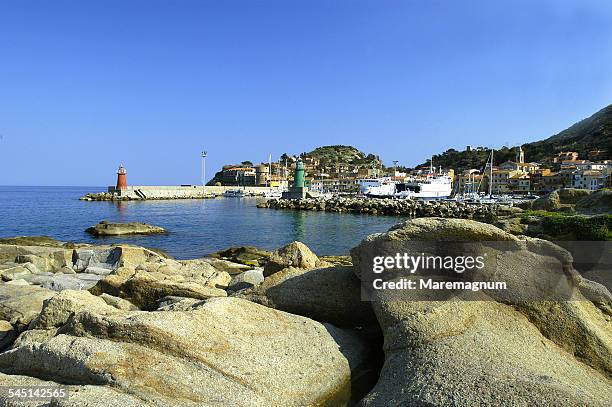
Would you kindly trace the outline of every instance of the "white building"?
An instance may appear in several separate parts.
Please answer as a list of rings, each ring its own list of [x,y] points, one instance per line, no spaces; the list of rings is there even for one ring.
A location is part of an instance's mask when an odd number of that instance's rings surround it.
[[[595,170],[578,170],[573,172],[572,177],[572,187],[576,188],[592,190],[597,190],[603,188],[605,185],[607,175],[603,171]]]

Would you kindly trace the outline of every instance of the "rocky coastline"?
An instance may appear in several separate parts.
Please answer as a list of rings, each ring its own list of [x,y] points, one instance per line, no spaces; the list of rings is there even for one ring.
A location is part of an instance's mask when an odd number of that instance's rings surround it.
[[[487,221],[499,216],[515,214],[523,211],[519,208],[511,207],[507,205],[458,202],[448,201],[433,201],[386,199],[377,199],[353,197],[344,197],[322,198],[318,197],[303,199],[271,199],[257,203],[259,208],[319,211],[368,214],[373,215],[403,216],[412,218],[427,217],[440,217],[449,218],[472,219]]]
[[[116,406],[323,406],[451,405],[455,406],[548,405],[607,406],[612,392],[612,297],[606,287],[583,278],[575,271],[570,253],[546,240],[510,234],[492,225],[470,220],[435,217],[406,220],[385,233],[368,236],[348,256],[320,257],[298,241],[271,252],[253,247],[231,248],[197,260],[176,260],[146,248],[121,244],[108,246],[58,242],[48,238],[0,238],[0,386],[59,385],[69,388],[69,399],[53,400],[53,406]],[[520,283],[504,295],[485,291],[474,294],[453,293],[446,301],[407,301],[376,295],[367,301],[362,298],[362,285],[372,265],[372,257],[399,243],[408,250],[417,250],[420,241],[445,242],[460,238],[474,245],[472,250],[490,250],[490,241],[503,241],[514,249],[497,253],[497,277]],[[571,290],[571,301],[520,301],[521,293],[546,290],[551,258],[560,263]]]

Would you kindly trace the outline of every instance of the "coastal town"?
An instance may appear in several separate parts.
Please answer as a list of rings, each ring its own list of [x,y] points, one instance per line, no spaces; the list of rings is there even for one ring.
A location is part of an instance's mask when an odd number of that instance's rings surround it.
[[[335,163],[327,166],[314,156],[285,156],[283,160],[253,165],[250,161],[237,165],[226,165],[208,185],[227,186],[253,186],[279,188],[288,188],[293,182],[293,174],[299,157],[303,161],[305,172],[305,185],[311,190],[326,193],[358,193],[361,180],[373,178],[387,178],[396,183],[404,183],[410,180],[424,179],[433,172],[443,173],[450,176],[453,194],[465,194],[491,191],[495,194],[545,194],[557,189],[564,188],[586,189],[591,191],[612,187],[612,159],[597,159],[606,156],[606,151],[596,150],[583,159],[577,152],[569,151],[560,152],[546,162],[529,162],[521,146],[517,146],[515,159],[494,165],[491,172],[488,163],[479,168],[472,168],[457,172],[452,168],[435,168],[435,162],[402,171],[392,167],[384,167],[379,161],[367,168],[363,164]],[[466,151],[474,149],[468,145]]]

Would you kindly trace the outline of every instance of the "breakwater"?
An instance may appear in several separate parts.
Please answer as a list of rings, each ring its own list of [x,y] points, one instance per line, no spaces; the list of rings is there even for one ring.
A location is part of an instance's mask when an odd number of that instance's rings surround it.
[[[224,193],[225,191],[239,188],[244,191],[246,195],[262,195],[271,188],[266,187],[247,187],[225,186],[206,186],[185,185],[181,186],[129,186],[125,189],[120,190],[110,186],[106,192],[90,193],[83,196],[80,200],[91,201],[113,201],[136,200],[161,200],[184,199],[202,199],[213,198]]]
[[[298,200],[270,199],[259,203],[257,207],[262,208],[321,211],[336,212],[359,213],[377,215],[389,215],[413,217],[439,217],[486,220],[491,220],[498,216],[507,215],[521,211],[521,209],[505,205],[495,204],[470,203],[447,201],[432,201],[385,199],[372,199],[335,197],[333,198],[313,198]]]

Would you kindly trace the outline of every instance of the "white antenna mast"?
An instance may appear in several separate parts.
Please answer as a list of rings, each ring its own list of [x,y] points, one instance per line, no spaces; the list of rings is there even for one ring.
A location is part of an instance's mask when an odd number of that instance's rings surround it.
[[[207,151],[204,151],[204,149],[201,153],[201,180],[202,186],[205,186],[206,180],[206,175],[205,171],[206,171],[205,165],[205,161],[207,156]]]

